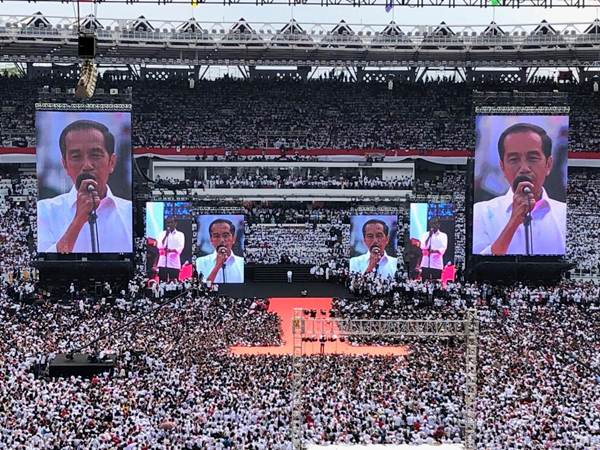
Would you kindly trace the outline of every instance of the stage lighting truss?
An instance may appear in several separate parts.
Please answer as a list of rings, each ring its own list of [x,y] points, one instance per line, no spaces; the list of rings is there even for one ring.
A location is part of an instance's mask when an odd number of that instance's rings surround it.
[[[96,103],[92,104],[78,103],[71,103],[41,102],[35,104],[35,110],[38,111],[83,111],[106,112],[131,112],[132,108],[132,104],[106,104]]]
[[[475,109],[476,114],[480,114],[484,115],[488,114],[499,115],[568,115],[570,111],[570,107],[550,106],[546,106],[536,107],[532,106],[528,107],[510,106],[477,106]]]
[[[303,449],[302,428],[304,421],[301,394],[306,382],[302,379],[304,356],[303,344],[307,335],[314,336],[323,336],[328,340],[343,338],[346,339],[350,336],[381,337],[427,337],[431,338],[454,337],[464,340],[466,349],[465,368],[465,407],[464,416],[465,450],[476,450],[476,428],[477,362],[479,323],[477,309],[468,309],[463,320],[362,320],[311,317],[306,315],[302,308],[295,308],[292,325],[293,340],[292,383],[291,441],[294,450]]]

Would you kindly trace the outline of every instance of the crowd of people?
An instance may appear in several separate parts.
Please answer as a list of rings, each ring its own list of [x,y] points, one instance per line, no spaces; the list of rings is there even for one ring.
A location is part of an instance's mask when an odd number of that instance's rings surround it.
[[[232,176],[210,175],[207,179],[189,178],[181,180],[157,177],[154,185],[160,188],[193,189],[323,189],[385,190],[413,190],[413,178],[408,176],[383,179],[379,177],[359,176],[346,177],[342,176],[327,176],[323,175],[301,176],[240,175]]]
[[[364,189],[391,190],[408,190],[412,189],[412,177],[396,177],[389,179],[381,179],[378,177],[341,177],[316,175],[303,177],[287,176],[289,177],[262,175],[264,176],[238,176],[234,177],[220,176],[212,176],[204,182],[204,187],[210,189],[215,188],[219,189],[226,188],[257,188],[280,189]]]
[[[279,318],[268,311],[268,300],[186,294],[158,311],[142,289],[111,302],[77,289],[73,300],[66,298],[27,304],[0,295],[0,368],[4,374],[0,389],[0,448],[51,448],[71,445],[88,448],[241,448],[290,450],[291,384],[291,356],[235,356],[227,352],[230,345],[277,345],[282,342]],[[600,446],[599,374],[600,290],[599,284],[566,281],[555,286],[493,285],[457,282],[447,286],[398,279],[392,290],[384,294],[334,299],[333,316],[349,318],[461,318],[468,307],[479,309],[480,331],[477,440],[479,448],[554,448],[584,450]],[[409,347],[408,357],[344,356],[315,356],[303,358],[302,439],[319,444],[415,444],[462,441],[464,366],[463,342],[451,339],[351,338],[354,343],[401,344]],[[118,354],[118,365],[112,374],[90,378],[48,378],[36,369],[54,355],[87,347],[101,354]],[[142,318],[118,334],[109,332],[140,314]]]
[[[246,262],[262,264],[322,264],[334,259],[344,258],[348,244],[349,230],[348,225],[335,226],[319,224],[294,226],[294,224],[267,225],[263,224],[256,224],[247,226],[245,237],[246,252]]]
[[[137,147],[211,147],[230,149],[277,147],[304,149],[405,149],[429,151],[474,149],[473,90],[512,91],[516,85],[508,83],[464,83],[451,80],[407,83],[396,82],[392,91],[383,83],[348,83],[335,80],[314,80],[303,82],[288,80],[239,80],[226,78],[212,81],[196,81],[193,91],[186,80],[131,80],[113,81],[99,80],[98,89],[133,87],[133,144]],[[0,82],[4,110],[0,111],[0,142],[6,146],[35,146],[34,111],[38,90],[45,85],[59,88],[72,86],[72,81],[63,79],[2,77]],[[597,97],[591,93],[591,87],[547,82],[515,87],[521,90],[569,90],[570,122],[570,151],[598,151],[600,124]],[[194,120],[180,120],[192,116]]]
[[[231,345],[281,345],[281,319],[269,311],[269,299],[220,296],[193,282],[148,286],[142,268],[125,287],[105,285],[99,293],[74,283],[48,294],[37,284],[31,266],[35,236],[35,194],[30,177],[8,176],[2,202],[2,287],[0,299],[0,449],[44,448],[139,449],[161,448],[208,449],[236,448],[290,450],[292,356],[236,356],[227,351]],[[477,439],[479,448],[499,450],[509,447],[536,450],[540,448],[587,450],[600,447],[600,285],[593,282],[565,281],[553,286],[514,284],[499,286],[458,281],[445,286],[408,279],[403,271],[381,283],[358,274],[350,275],[341,257],[319,254],[323,263],[314,267],[316,275],[349,283],[351,297],[334,299],[333,316],[351,318],[462,318],[466,308],[477,308],[480,321]],[[302,436],[305,441],[320,444],[415,444],[463,441],[464,348],[462,342],[448,339],[362,338],[350,336],[352,343],[406,344],[408,357],[346,356],[313,356],[303,358]],[[259,248],[283,230],[301,230],[312,237],[293,250],[297,256],[329,241],[344,249],[351,215],[359,213],[395,213],[406,223],[406,212],[402,205],[338,208],[263,205],[246,205],[249,250]],[[48,378],[45,364],[55,355],[79,350],[99,354],[117,354],[117,365],[112,373],[88,378]],[[597,214],[587,201],[595,178],[585,170],[574,177],[579,187],[573,190],[573,211]],[[276,246],[260,257],[289,254],[290,239],[278,238]],[[177,299],[155,311],[160,301],[179,294]],[[577,253],[581,259],[594,258],[592,253]],[[118,332],[113,332],[135,318],[139,319]]]

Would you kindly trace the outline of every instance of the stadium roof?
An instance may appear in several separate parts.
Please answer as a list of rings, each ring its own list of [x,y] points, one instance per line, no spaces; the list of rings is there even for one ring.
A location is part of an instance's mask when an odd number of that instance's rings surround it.
[[[600,41],[600,23],[597,19],[590,23],[551,24],[544,20],[537,24],[499,25],[494,22],[482,25],[453,26],[442,22],[436,25],[368,24],[350,24],[343,20],[335,24],[301,23],[294,21],[279,23],[250,23],[243,18],[233,23],[203,22],[192,19],[185,21],[152,21],[142,15],[135,19],[104,19],[89,15],[82,19],[81,26],[95,31],[98,39],[97,64],[214,65],[250,65],[362,66],[381,67],[395,66],[450,67],[535,67],[596,66]],[[0,62],[47,62],[71,64],[79,62],[77,54],[77,23],[70,17],[45,17],[40,11],[30,16],[0,16]]]

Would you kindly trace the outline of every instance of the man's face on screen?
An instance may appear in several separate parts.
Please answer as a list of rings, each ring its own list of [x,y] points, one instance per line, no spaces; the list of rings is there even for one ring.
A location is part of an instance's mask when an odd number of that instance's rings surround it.
[[[501,164],[501,168],[509,184],[512,186],[514,179],[518,176],[524,176],[530,179],[534,186],[533,192],[539,196],[542,190],[546,176],[550,173],[552,166],[552,157],[546,157],[542,149],[542,139],[537,133],[530,131],[524,131],[507,135],[504,141],[504,155]]]
[[[378,223],[371,223],[366,225],[364,233],[364,242],[368,249],[370,250],[375,246],[379,247],[381,253],[383,253],[389,241],[389,239],[386,233],[382,224]]]
[[[224,245],[230,252],[234,244],[234,236],[231,232],[229,224],[222,222],[218,222],[213,224],[210,230],[210,239],[211,243],[215,249],[216,249]]]
[[[88,173],[94,176],[98,184],[98,191],[101,197],[106,196],[106,188],[109,176],[113,172],[116,162],[116,154],[110,155],[106,149],[103,135],[99,130],[93,129],[85,129],[83,130],[74,130],[68,133],[65,137],[65,155],[63,159],[63,165],[67,173],[74,182],[81,173]]]

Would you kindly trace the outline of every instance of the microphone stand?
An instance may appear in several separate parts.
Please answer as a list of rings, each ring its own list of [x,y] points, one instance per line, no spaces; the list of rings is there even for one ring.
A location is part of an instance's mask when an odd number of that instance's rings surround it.
[[[528,256],[532,255],[533,250],[532,247],[532,230],[531,223],[532,219],[531,214],[531,207],[528,200],[528,212],[525,217],[523,221],[525,232],[526,255]]]
[[[97,218],[95,201],[92,194],[93,209],[88,216],[88,221],[90,232],[91,245],[92,249],[92,253],[99,253],[99,246],[97,224]]]

